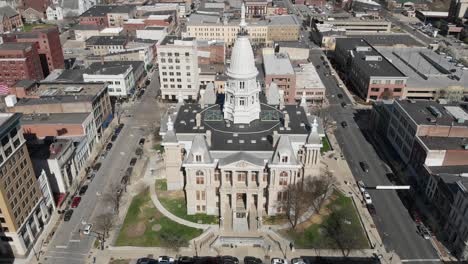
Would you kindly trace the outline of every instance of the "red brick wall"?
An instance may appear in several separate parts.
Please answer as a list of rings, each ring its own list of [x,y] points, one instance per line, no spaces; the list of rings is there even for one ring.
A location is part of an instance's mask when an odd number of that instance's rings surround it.
[[[33,134],[39,138],[43,138],[49,136],[63,136],[61,137],[81,136],[85,135],[85,131],[83,129],[81,124],[22,124],[23,132],[25,134]]]
[[[80,17],[79,20],[79,24],[84,25],[95,25],[108,27],[108,23],[106,15],[102,17]]]
[[[464,165],[468,165],[468,150],[447,150],[445,156],[443,163],[443,166],[447,166]]]
[[[44,78],[40,64],[39,56],[37,50],[38,44],[32,42],[31,49],[27,50],[0,50],[0,58],[3,57],[24,58],[24,61],[14,61],[13,63],[10,61],[0,61],[0,83],[10,86],[14,84],[19,80],[25,79],[34,80],[41,80]]]
[[[377,96],[378,99],[382,99],[385,89],[390,89],[388,90],[392,92],[393,98],[400,98],[402,97],[405,86],[405,84],[398,84],[400,85],[394,84],[369,84],[367,95],[367,99],[370,99],[371,96]],[[372,91],[372,88],[377,88],[380,90],[377,92]],[[400,92],[397,92],[394,90],[398,88],[401,89]]]
[[[468,128],[464,127],[459,127],[441,126],[431,125],[425,126],[421,125],[418,129],[418,135],[421,136],[430,136],[451,137],[468,137]]]
[[[28,8],[32,8],[40,12],[45,13],[47,8],[50,5],[49,0],[22,0],[23,2],[23,9],[25,10]]]
[[[200,51],[205,51],[210,52],[210,57],[208,58],[203,58],[199,57],[199,64],[205,64],[203,65],[212,64],[224,64],[225,60],[225,46],[223,45],[213,45],[215,46],[210,46],[198,47],[197,49]]]
[[[284,95],[285,103],[292,104],[296,103],[295,102],[296,90],[296,82],[295,75],[291,74],[292,75],[265,75],[265,83],[267,90],[272,82],[274,82],[277,84],[279,89],[284,91]],[[287,81],[287,77],[288,79],[289,77],[289,81]],[[286,79],[286,80],[279,80],[281,79]],[[289,88],[287,88],[287,85],[289,85]],[[268,93],[268,91],[265,92]]]

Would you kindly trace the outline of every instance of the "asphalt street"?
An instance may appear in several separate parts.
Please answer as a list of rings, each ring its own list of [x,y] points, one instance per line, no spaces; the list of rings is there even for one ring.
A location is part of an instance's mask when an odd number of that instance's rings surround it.
[[[434,39],[425,34],[418,30],[413,30],[416,28],[410,27],[408,23],[401,21],[392,15],[391,12],[386,10],[382,10],[383,14],[384,17],[393,24],[398,26],[409,33],[413,35],[423,42],[428,45],[434,42]]]
[[[93,181],[89,184],[89,188],[86,193],[82,198],[81,202],[74,212],[70,221],[66,222],[62,222],[58,228],[43,257],[44,263],[57,264],[72,264],[85,263],[88,259],[89,253],[93,246],[94,237],[80,234],[79,229],[83,227],[85,223],[95,223],[96,217],[106,212],[112,211],[112,204],[105,197],[113,184],[120,183],[122,177],[127,168],[131,158],[135,156],[135,151],[138,146],[138,142],[140,138],[150,134],[154,123],[160,120],[160,114],[155,102],[155,98],[159,84],[157,81],[157,70],[153,74],[154,81],[147,87],[145,94],[141,100],[135,101],[133,105],[128,109],[126,114],[130,114],[134,117],[129,118],[119,136],[114,143],[112,148],[104,159],[101,160],[102,166],[95,177]]]
[[[353,109],[349,99],[346,94],[337,84],[335,77],[331,75],[325,76],[326,69],[320,57],[324,55],[321,50],[311,50],[310,60],[316,65],[323,65],[317,70],[327,90],[326,93],[330,105],[327,109],[327,112],[336,123],[335,135],[346,159],[356,180],[363,180],[367,186],[386,185],[391,185],[391,182],[387,179],[386,174],[391,172],[386,165],[379,157],[375,149],[367,140],[357,122],[361,125],[369,120],[358,120],[357,112]],[[374,221],[385,246],[390,251],[395,251],[404,262],[434,263],[438,263],[438,257],[429,240],[425,240],[417,232],[416,224],[413,221],[409,213],[402,203],[395,191],[369,190],[377,212],[374,217]],[[369,166],[369,172],[367,173],[362,170],[358,163],[365,160]],[[340,123],[344,120],[347,124],[347,128],[343,128]],[[345,108],[341,106],[342,101],[348,104]],[[343,99],[338,98],[337,94],[343,94]]]

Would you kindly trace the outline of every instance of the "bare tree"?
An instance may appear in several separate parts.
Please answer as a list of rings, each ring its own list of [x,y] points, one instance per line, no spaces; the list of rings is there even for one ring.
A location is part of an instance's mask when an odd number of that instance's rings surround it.
[[[332,240],[338,249],[340,249],[344,257],[348,256],[351,250],[359,246],[360,244],[360,239],[357,233],[353,229],[349,227],[348,219],[346,219],[350,214],[346,210],[353,210],[348,207],[344,207],[337,210],[332,211],[324,225],[324,231],[328,237]]]
[[[291,225],[292,229],[295,229],[298,223],[301,216],[309,209],[312,204],[312,199],[308,196],[309,191],[306,187],[311,186],[307,183],[299,182],[297,183],[288,185],[285,191],[284,191],[279,194],[280,202],[284,209],[287,217]]]
[[[161,236],[163,242],[165,246],[170,248],[176,252],[176,254],[179,254],[181,247],[185,246],[189,243],[184,238],[179,235],[167,232],[168,231],[164,231],[160,233],[160,238]]]
[[[135,154],[139,157],[137,158],[141,158],[141,157],[143,154],[143,149],[140,147],[138,147],[135,152]]]
[[[114,226],[114,215],[110,213],[105,213],[98,216],[97,215],[95,226],[96,230],[100,231],[104,237],[108,237],[109,236],[109,232]]]
[[[119,213],[119,209],[122,196],[123,192],[123,189],[121,185],[117,183],[113,184],[112,184],[109,190],[105,195],[105,199],[111,203],[114,209],[114,211],[117,215]]]
[[[314,207],[316,213],[320,213],[320,209],[327,198],[327,194],[336,182],[336,179],[331,171],[327,167],[321,171],[321,176],[317,177],[312,177],[307,183],[306,181],[309,198],[312,202],[312,206]]]

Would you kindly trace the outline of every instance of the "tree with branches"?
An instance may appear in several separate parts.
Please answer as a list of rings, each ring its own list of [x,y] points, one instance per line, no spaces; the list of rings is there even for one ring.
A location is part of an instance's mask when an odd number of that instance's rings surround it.
[[[113,184],[112,184],[109,190],[106,194],[105,196],[106,200],[110,202],[112,205],[114,209],[114,211],[117,215],[119,213],[119,209],[122,196],[123,192],[123,189],[121,185],[117,183]]]
[[[345,207],[338,210],[333,210],[328,217],[323,227],[325,233],[334,243],[338,247],[342,253],[344,257],[347,257],[352,249],[356,248],[356,245],[360,245],[360,239],[357,233],[351,228],[349,228],[346,217],[351,214],[345,210],[351,210],[353,208]]]
[[[312,204],[312,200],[308,196],[309,190],[306,188],[310,185],[302,182],[298,182],[295,184],[290,184],[286,187],[285,191],[280,192],[278,196],[281,200],[281,202],[292,229],[295,229],[299,221],[299,218],[309,209]]]
[[[114,226],[114,221],[115,219],[113,214],[109,213],[105,213],[96,217],[96,221],[95,226],[96,230],[100,231],[103,235],[105,237],[109,237],[109,233],[110,231]]]
[[[309,191],[309,196],[312,201],[312,205],[314,208],[316,213],[320,214],[320,209],[327,198],[327,194],[329,191],[337,181],[332,172],[328,168],[324,168],[321,173],[321,176],[317,177],[314,177],[306,183],[310,186],[306,187]]]

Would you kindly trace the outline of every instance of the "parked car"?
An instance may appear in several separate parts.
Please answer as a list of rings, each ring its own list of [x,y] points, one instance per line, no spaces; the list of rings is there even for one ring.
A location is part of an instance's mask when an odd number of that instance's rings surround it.
[[[115,128],[114,133],[117,135],[120,133],[124,126],[124,124],[122,123],[120,124]]]
[[[288,264],[287,260],[279,258],[272,258],[271,260],[271,264]]]
[[[89,173],[88,172],[87,179],[91,181],[95,177],[96,173],[93,171]]]
[[[107,155],[107,151],[105,151],[101,153],[100,158],[101,159],[105,159],[105,158]]]
[[[364,172],[368,172],[369,171],[369,167],[367,163],[365,161],[361,161],[360,163],[359,161],[359,164]]]
[[[165,264],[174,263],[174,258],[166,256],[160,256],[158,259],[158,263],[161,264]]]
[[[98,163],[95,163],[92,169],[94,172],[97,172],[100,168],[102,164],[100,162],[96,162]]]
[[[430,239],[432,235],[428,228],[423,224],[419,224],[418,226],[418,230],[421,235],[424,239]]]
[[[74,210],[70,209],[66,211],[64,215],[64,221],[69,221],[71,219],[73,212],[73,211]]]
[[[139,264],[155,264],[159,263],[154,259],[150,258],[142,258],[138,259],[136,263]]]
[[[263,263],[261,259],[254,257],[250,256],[246,256],[245,258],[244,256],[244,264],[261,264]]]
[[[291,259],[291,264],[306,264],[305,261],[301,258],[295,258]]]
[[[343,98],[343,94],[339,93],[338,92],[337,96],[340,100],[341,99]]]
[[[237,257],[229,256],[222,256],[221,259],[221,263],[226,264],[238,264],[239,262],[239,261]]]
[[[342,102],[341,105],[344,109],[347,105],[345,102]]]
[[[422,219],[420,215],[419,211],[416,210],[412,212],[412,217],[415,222],[415,223],[420,224],[422,224]]]
[[[376,214],[376,210],[374,205],[372,204],[368,204],[366,205],[368,210],[371,215],[375,215]]]
[[[366,190],[363,194],[364,198],[366,204],[372,204],[372,200],[370,195]]]
[[[93,224],[86,224],[83,229],[83,234],[88,235],[89,235],[93,226]]]
[[[132,166],[136,166],[135,165],[137,161],[137,158],[133,157],[135,158],[133,158],[130,160],[130,164],[128,165]]]
[[[145,138],[141,138],[139,141],[139,145],[144,145],[145,141]]]
[[[79,191],[79,195],[81,196],[85,194],[88,188],[88,185],[85,185],[81,186],[81,187]]]
[[[179,264],[195,264],[196,262],[196,261],[193,257],[187,256],[182,256],[181,258],[180,256],[177,262]]]
[[[341,124],[343,128],[346,128],[347,126],[347,122],[346,121],[342,121]]]
[[[361,180],[357,182],[357,184],[361,193],[364,193],[366,191],[366,187],[363,181]]]
[[[108,143],[106,147],[106,149],[107,151],[112,150],[110,149],[114,146],[113,145],[112,143]]]
[[[111,141],[112,142],[113,142],[117,139],[118,135],[114,134],[113,136],[112,134]]]
[[[81,197],[79,196],[75,196],[72,201],[71,208],[75,208],[79,206],[77,205],[79,205],[81,201]]]

